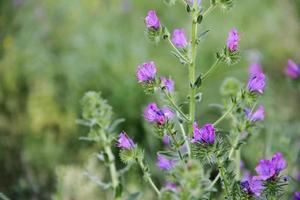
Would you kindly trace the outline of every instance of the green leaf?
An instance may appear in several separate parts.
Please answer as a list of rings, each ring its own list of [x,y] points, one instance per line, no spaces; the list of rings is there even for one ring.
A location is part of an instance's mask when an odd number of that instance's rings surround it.
[[[142,192],[138,192],[130,194],[128,198],[126,199],[129,200],[137,200],[141,193]]]
[[[201,86],[202,82],[202,78],[201,73],[197,78],[194,84],[194,87],[199,88]]]
[[[169,159],[175,160],[173,159],[178,159],[178,153],[177,152],[169,151],[158,151],[157,154],[163,155],[165,157]]]
[[[124,122],[125,122],[125,119],[123,118],[119,118],[121,119],[116,119],[110,126],[108,130],[110,132],[116,131],[115,130],[117,127],[119,125]]]

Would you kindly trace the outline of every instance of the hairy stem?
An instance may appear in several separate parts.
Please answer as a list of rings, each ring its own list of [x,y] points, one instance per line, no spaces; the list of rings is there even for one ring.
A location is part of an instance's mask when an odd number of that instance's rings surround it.
[[[220,59],[217,59],[209,69],[202,77],[202,81],[204,81],[217,67],[220,61]]]
[[[236,179],[239,180],[240,180],[241,176],[241,165],[240,167],[241,159],[241,148],[237,150],[236,153],[235,157],[236,165]]]
[[[185,130],[182,123],[179,123],[179,126],[181,130],[183,137],[184,138],[187,149],[188,155],[190,159],[191,157],[191,153],[190,146],[187,135],[186,134]]]
[[[192,130],[192,125],[195,120],[196,100],[195,101],[196,88],[191,86],[192,85],[194,85],[195,81],[195,69],[196,65],[197,47],[197,41],[196,43],[197,35],[197,28],[198,30],[197,23],[197,17],[198,17],[196,12],[193,12],[192,17],[192,22],[191,41],[191,63],[189,66],[189,80],[190,84],[189,93],[190,98],[189,107],[189,116],[190,118],[188,135],[191,136],[193,131]],[[197,1],[194,1],[194,3],[193,7],[195,8],[197,3]]]
[[[113,153],[112,152],[109,142],[107,142],[107,137],[103,131],[102,133],[100,133],[102,140],[104,144],[104,150],[107,156],[108,156],[109,168],[111,178],[112,186],[114,190],[115,193],[119,184],[118,173],[116,169],[115,162],[115,158]]]
[[[227,116],[228,115],[232,112],[234,108],[234,104],[230,107],[231,108],[227,110],[218,120],[213,123],[214,127],[215,126],[225,119]]]
[[[185,61],[186,63],[190,63],[189,59],[184,56],[175,46],[171,40],[169,36],[168,39],[168,41],[171,46],[175,51],[179,57]]]
[[[176,137],[175,138],[174,134],[170,133],[173,141],[175,143],[176,149],[181,160],[183,161],[183,157],[181,153],[179,148],[178,147],[178,143]]]
[[[147,169],[144,164],[143,161],[138,161],[139,164],[141,169],[142,169],[145,179],[146,178],[150,185],[151,186],[158,196],[160,196],[160,192],[156,185],[154,183],[150,175],[147,170]]]

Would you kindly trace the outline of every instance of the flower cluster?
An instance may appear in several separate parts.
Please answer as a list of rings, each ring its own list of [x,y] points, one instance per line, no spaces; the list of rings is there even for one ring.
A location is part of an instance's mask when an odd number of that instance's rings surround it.
[[[171,169],[176,165],[177,161],[175,160],[168,159],[165,157],[159,154],[158,153],[157,160],[157,165],[160,169],[165,170],[169,170]]]
[[[136,76],[139,82],[142,83],[151,83],[155,81],[156,75],[157,70],[156,67],[155,63],[152,61],[148,62],[146,62],[138,66],[136,73]]]

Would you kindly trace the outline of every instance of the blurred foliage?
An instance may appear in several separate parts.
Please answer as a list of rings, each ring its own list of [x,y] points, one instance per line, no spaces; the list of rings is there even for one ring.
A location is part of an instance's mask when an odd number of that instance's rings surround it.
[[[80,100],[84,93],[89,90],[101,91],[103,97],[107,99],[114,108],[116,117],[125,117],[126,121],[122,128],[148,149],[146,159],[153,159],[156,151],[161,145],[145,125],[141,118],[141,111],[144,105],[151,100],[145,97],[135,80],[135,71],[136,65],[147,60],[156,60],[160,74],[169,75],[176,80],[176,89],[185,92],[189,84],[179,84],[185,82],[186,69],[180,66],[170,53],[167,43],[152,44],[145,39],[143,19],[148,9],[156,9],[161,19],[170,30],[181,27],[187,29],[187,17],[180,6],[168,7],[161,1],[117,0],[40,0],[1,0],[0,5],[0,186],[0,191],[12,199],[50,199],[56,189],[55,199],[91,199],[98,191],[80,176],[81,167],[98,147],[81,142],[77,138],[86,132],[74,123],[79,116]],[[289,86],[282,71],[288,57],[300,61],[300,4],[298,0],[272,0],[266,1],[252,0],[250,1],[238,1],[231,12],[218,10],[204,22],[200,29],[211,30],[205,40],[201,42],[198,60],[198,73],[206,71],[213,61],[215,53],[223,46],[228,30],[234,26],[241,32],[241,47],[243,51],[241,63],[233,67],[221,66],[213,79],[209,79],[202,85],[203,99],[198,112],[200,117],[207,116],[199,119],[201,124],[216,119],[219,114],[213,107],[206,108],[212,103],[220,103],[219,87],[226,76],[236,77],[244,83],[247,78],[247,67],[253,56],[253,52],[257,51],[268,78],[268,88],[264,101],[267,112],[265,131],[254,137],[242,155],[248,168],[253,168],[258,159],[274,151],[283,151],[291,163],[299,162],[299,123],[300,117],[299,108],[300,95]],[[81,194],[77,194],[79,185],[71,185],[77,180],[85,186]],[[289,164],[290,172],[295,173],[297,169],[291,167],[297,165]],[[156,176],[159,181],[159,172],[152,166]],[[76,198],[67,193],[75,190]],[[257,152],[258,147],[263,151]]]

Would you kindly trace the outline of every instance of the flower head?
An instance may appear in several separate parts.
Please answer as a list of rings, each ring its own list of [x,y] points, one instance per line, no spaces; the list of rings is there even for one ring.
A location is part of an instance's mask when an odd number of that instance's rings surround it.
[[[174,117],[174,114],[171,109],[167,108],[166,107],[161,109],[154,103],[150,103],[144,110],[144,117],[148,122],[152,123],[154,122],[160,125],[162,125],[166,123],[166,122]]]
[[[260,74],[257,74],[251,77],[250,78],[248,82],[248,90],[251,92],[257,92],[261,94],[263,94],[265,87],[266,83],[265,76],[263,73],[258,73]]]
[[[176,162],[175,160],[170,160],[159,154],[158,153],[157,160],[157,166],[163,170],[169,170],[173,168],[175,166]]]
[[[294,195],[294,200],[300,200],[300,192],[295,192]]]
[[[186,35],[184,29],[176,29],[173,31],[172,38],[172,42],[176,47],[181,48],[186,48],[188,44],[186,37]]]
[[[260,195],[264,188],[261,180],[259,180],[255,177],[253,177],[249,176],[249,178],[245,180],[244,179],[241,183],[241,186],[243,190],[250,194],[253,194],[257,196],[261,196]]]
[[[253,122],[260,121],[264,120],[265,116],[265,110],[263,106],[261,105],[260,105],[255,112],[250,112],[252,111],[248,108],[245,109],[246,117],[247,115],[248,120],[253,121]]]
[[[155,80],[156,72],[156,66],[154,62],[152,61],[148,62],[146,62],[138,66],[136,73],[137,78],[139,82],[151,82]]]
[[[257,178],[261,180],[267,180],[278,175],[281,171],[285,169],[287,165],[285,160],[283,158],[282,154],[278,152],[273,155],[271,160],[261,160],[255,169],[258,175],[258,177]]]
[[[196,142],[199,141],[203,143],[209,144],[213,144],[215,140],[215,132],[213,124],[208,124],[204,125],[200,130],[196,122],[194,122],[193,127],[193,132],[194,134],[192,142]]]
[[[260,162],[259,163],[255,169],[261,180],[267,180],[274,176],[275,176],[276,172],[272,163],[270,160],[260,160]]]
[[[227,41],[227,48],[232,52],[234,52],[238,50],[239,36],[237,30],[234,28],[233,28],[229,31]]]
[[[258,63],[254,63],[249,66],[249,71],[250,77],[252,77],[258,74],[263,73],[263,71],[261,65]]]
[[[161,77],[161,83],[163,87],[165,87],[168,92],[173,92],[174,88],[174,81],[171,79],[169,79],[165,77]]]
[[[135,146],[134,142],[129,137],[126,133],[127,132],[122,131],[120,134],[118,139],[117,146],[123,149],[133,149]]]
[[[156,30],[160,28],[161,24],[160,26],[160,21],[156,14],[157,13],[153,10],[150,10],[145,18],[145,21],[147,28],[153,29],[157,29]]]
[[[296,78],[300,77],[300,67],[298,66],[297,65],[293,60],[289,59],[287,65],[285,69],[285,74],[291,78],[294,79],[298,79]]]

